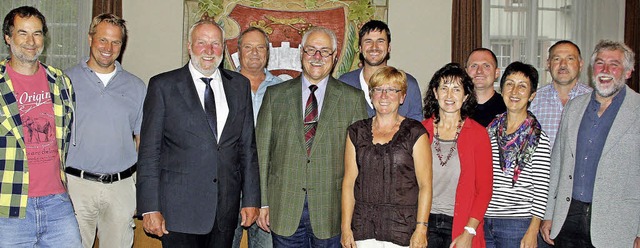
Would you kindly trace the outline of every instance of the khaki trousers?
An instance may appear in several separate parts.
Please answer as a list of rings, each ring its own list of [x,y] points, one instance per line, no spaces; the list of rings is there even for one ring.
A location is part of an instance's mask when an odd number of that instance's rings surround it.
[[[96,229],[99,240],[99,248],[115,248],[132,247],[134,222],[133,217],[136,207],[136,201],[135,174],[130,177],[123,180],[108,184],[88,180],[67,174],[68,190],[74,208],[82,239],[83,248],[92,248],[96,235]]]

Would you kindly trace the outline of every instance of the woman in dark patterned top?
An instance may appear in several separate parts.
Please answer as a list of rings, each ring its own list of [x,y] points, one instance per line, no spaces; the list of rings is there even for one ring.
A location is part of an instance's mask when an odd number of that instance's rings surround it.
[[[550,164],[550,146],[549,139],[532,113],[527,110],[530,103],[534,98],[538,83],[538,72],[533,66],[519,62],[514,62],[507,67],[500,81],[500,86],[503,98],[507,108],[506,112],[497,116],[487,128],[491,141],[493,160],[493,194],[485,216],[485,240],[488,248],[528,247],[537,247],[537,236],[541,221],[544,216],[549,186]]]
[[[341,243],[345,247],[395,247],[405,246],[416,247],[426,247],[427,243],[426,233],[431,201],[431,151],[426,131],[420,122],[398,115],[398,108],[403,102],[406,96],[406,73],[393,67],[384,67],[374,73],[369,81],[370,93],[376,116],[356,122],[349,127],[345,151],[345,170],[342,188],[342,234]]]

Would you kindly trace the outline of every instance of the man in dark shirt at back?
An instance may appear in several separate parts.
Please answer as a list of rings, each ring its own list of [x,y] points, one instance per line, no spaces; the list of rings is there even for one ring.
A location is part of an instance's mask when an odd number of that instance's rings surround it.
[[[475,48],[469,55],[466,64],[466,71],[473,81],[474,87],[478,103],[472,118],[485,127],[490,123],[497,114],[501,114],[507,110],[501,95],[494,90],[494,82],[500,75],[500,70],[497,66],[497,59],[495,55],[491,50],[484,48]]]

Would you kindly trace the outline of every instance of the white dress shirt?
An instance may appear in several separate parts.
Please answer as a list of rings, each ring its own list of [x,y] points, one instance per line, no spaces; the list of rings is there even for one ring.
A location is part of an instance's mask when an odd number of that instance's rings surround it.
[[[217,69],[209,78],[214,79],[210,82],[214,95],[215,99],[216,113],[216,118],[217,136],[218,140],[222,133],[229,113],[228,105],[219,69]],[[206,84],[200,79],[205,76],[196,69],[190,60],[189,64],[189,68],[203,111],[204,109],[204,92],[206,88]]]

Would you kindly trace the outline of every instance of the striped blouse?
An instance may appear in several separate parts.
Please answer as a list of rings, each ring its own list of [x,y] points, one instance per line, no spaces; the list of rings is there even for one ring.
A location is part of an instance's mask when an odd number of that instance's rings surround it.
[[[549,139],[545,132],[542,131],[538,146],[536,148],[530,163],[523,168],[516,183],[512,187],[513,167],[506,176],[501,168],[497,141],[496,137],[490,137],[491,141],[493,166],[493,194],[487,210],[485,216],[489,218],[528,218],[535,216],[542,219],[544,216],[549,187],[550,169],[550,157],[551,153]]]

